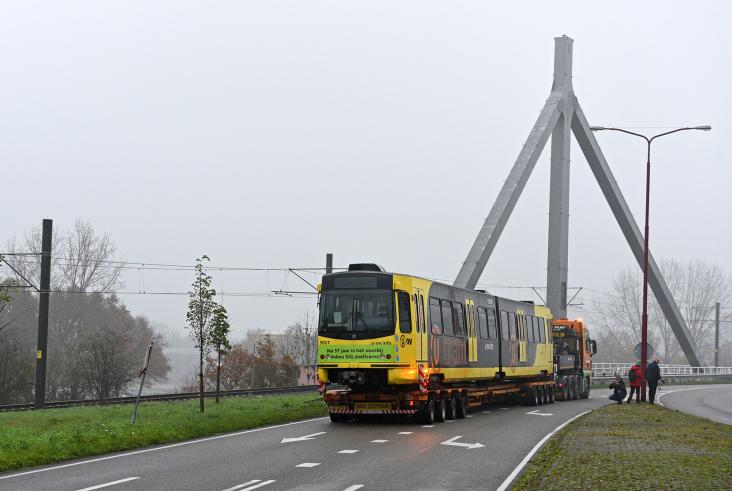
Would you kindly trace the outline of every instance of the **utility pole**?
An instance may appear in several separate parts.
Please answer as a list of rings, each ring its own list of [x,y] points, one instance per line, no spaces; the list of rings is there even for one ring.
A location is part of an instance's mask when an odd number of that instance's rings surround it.
[[[327,253],[326,256],[326,274],[331,274],[333,269],[333,254],[331,253]]]
[[[45,404],[46,370],[47,368],[47,345],[48,333],[51,260],[52,236],[52,219],[44,219],[42,223],[42,240],[41,263],[38,328],[36,362],[35,395],[35,408],[43,408]]]
[[[715,339],[714,362],[714,366],[717,367],[719,366],[719,340],[720,318],[720,304],[721,303],[717,302],[715,308]]]

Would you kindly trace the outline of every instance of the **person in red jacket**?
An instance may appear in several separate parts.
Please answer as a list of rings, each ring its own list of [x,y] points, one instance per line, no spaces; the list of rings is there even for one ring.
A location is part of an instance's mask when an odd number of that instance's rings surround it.
[[[632,400],[634,392],[636,396],[636,402],[640,404],[640,395],[643,378],[643,373],[639,362],[631,367],[628,373],[628,376],[631,388],[629,396],[627,400],[628,405]]]

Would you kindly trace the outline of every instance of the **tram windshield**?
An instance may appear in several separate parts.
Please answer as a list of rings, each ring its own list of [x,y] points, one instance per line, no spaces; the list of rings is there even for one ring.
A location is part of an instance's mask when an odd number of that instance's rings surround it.
[[[368,290],[337,290],[325,291],[321,297],[319,331],[320,335],[329,337],[347,339],[360,339],[377,337],[393,333],[395,329],[394,314],[394,295],[392,291],[370,289]]]

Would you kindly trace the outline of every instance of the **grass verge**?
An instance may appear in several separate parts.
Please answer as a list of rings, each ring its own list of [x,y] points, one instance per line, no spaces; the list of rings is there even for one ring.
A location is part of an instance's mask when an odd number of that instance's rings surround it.
[[[169,402],[148,402],[141,404],[136,425],[129,424],[133,405],[92,406],[0,413],[0,472],[76,458],[177,441],[325,415],[327,410],[319,395],[315,394],[237,398],[224,398],[218,405],[207,399],[205,414],[198,413],[198,400]]]
[[[513,490],[529,490],[620,489],[727,490],[732,489],[732,426],[721,424],[654,405],[633,403],[624,405],[612,404],[594,411],[570,424],[554,436],[532,459],[512,487]]]

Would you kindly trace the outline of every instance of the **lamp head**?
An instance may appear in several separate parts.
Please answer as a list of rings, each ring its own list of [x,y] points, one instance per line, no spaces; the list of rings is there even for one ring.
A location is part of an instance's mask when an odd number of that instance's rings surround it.
[[[589,128],[593,131],[599,131],[606,130],[606,128],[605,127],[597,126],[592,126]]]
[[[693,127],[692,129],[705,131],[709,131],[712,129],[710,125],[705,125],[701,126]]]

